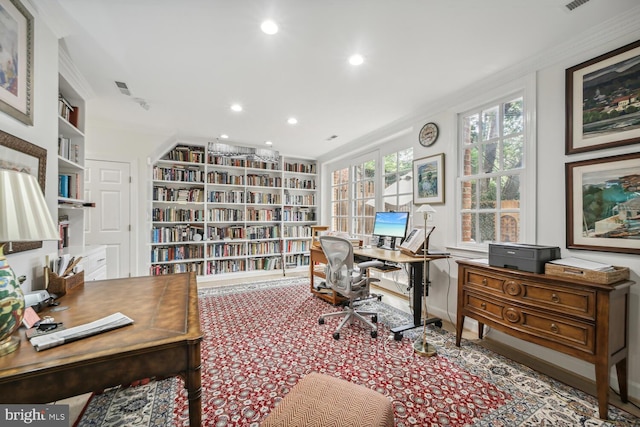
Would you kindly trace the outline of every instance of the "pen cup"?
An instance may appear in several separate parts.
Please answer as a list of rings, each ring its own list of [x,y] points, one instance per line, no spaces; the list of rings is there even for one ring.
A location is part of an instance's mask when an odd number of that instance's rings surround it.
[[[84,283],[84,271],[65,277],[59,277],[56,273],[49,271],[49,281],[48,292],[55,294],[59,297],[62,296],[76,288],[82,286]]]

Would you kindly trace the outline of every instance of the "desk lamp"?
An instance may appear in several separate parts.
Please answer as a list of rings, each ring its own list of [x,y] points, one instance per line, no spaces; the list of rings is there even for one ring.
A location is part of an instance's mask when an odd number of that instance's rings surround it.
[[[426,300],[428,283],[426,281],[428,264],[427,263],[428,240],[427,225],[429,216],[436,212],[432,206],[428,204],[422,204],[415,212],[422,212],[424,220],[424,245],[422,250],[423,252],[423,272],[422,276],[423,298],[422,308],[423,324],[423,332],[422,336],[417,338],[413,345],[415,353],[421,356],[429,357],[436,354],[436,350],[434,346],[427,343],[426,330],[427,309]]]
[[[59,234],[46,204],[42,190],[35,177],[26,173],[9,170],[0,170],[0,242],[40,241],[45,240],[59,240]],[[0,357],[15,351],[20,343],[19,338],[12,336],[14,331],[20,327],[24,314],[25,305],[23,292],[13,271],[4,255],[4,245],[0,245]],[[8,243],[10,252],[12,243]]]

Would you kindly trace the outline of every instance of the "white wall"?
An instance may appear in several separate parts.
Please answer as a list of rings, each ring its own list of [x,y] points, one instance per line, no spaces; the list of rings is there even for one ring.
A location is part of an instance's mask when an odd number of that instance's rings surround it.
[[[148,275],[150,231],[151,168],[148,158],[152,163],[159,146],[175,143],[175,138],[170,135],[152,132],[144,129],[128,127],[119,127],[115,124],[91,120],[90,112],[86,125],[86,159],[93,159],[129,163],[132,176],[131,193],[131,223],[132,227],[131,270],[131,276],[141,276]],[[91,101],[87,105],[87,111],[91,111]]]
[[[605,263],[630,267],[631,279],[638,283],[631,288],[629,319],[629,360],[628,373],[630,397],[640,401],[640,331],[637,327],[640,323],[640,258],[636,255],[589,251],[567,250],[565,240],[565,205],[564,172],[565,163],[638,151],[639,144],[619,148],[568,156],[564,155],[565,119],[565,69],[635,41],[640,33],[640,7],[619,18],[617,22],[609,22],[556,48],[552,51],[503,72],[492,78],[450,96],[445,100],[435,100],[409,118],[384,127],[352,143],[348,156],[383,146],[386,137],[409,128],[414,136],[414,159],[445,152],[446,201],[445,205],[433,205],[438,212],[433,216],[437,232],[430,237],[436,246],[447,246],[456,257],[486,258],[488,254],[463,252],[454,247],[456,239],[456,172],[457,167],[456,138],[456,113],[464,110],[456,107],[464,104],[469,98],[484,95],[534,73],[537,89],[537,123],[536,212],[536,227],[535,240],[528,243],[558,246],[562,248],[562,257],[573,256]],[[455,322],[457,298],[457,264],[453,260],[437,260],[431,265],[432,283],[429,299],[429,312]],[[491,338],[508,344],[588,378],[596,379],[593,365],[545,348],[516,339],[495,331],[489,331]],[[345,148],[322,157],[323,187],[321,224],[329,224],[328,166],[337,156],[345,157]],[[439,124],[440,137],[432,147],[424,148],[417,143],[417,135],[421,126],[431,120]],[[477,329],[477,323],[467,318],[465,328]],[[617,389],[616,370],[612,370],[612,385]]]
[[[46,149],[47,153],[47,160],[45,196],[53,218],[57,223],[57,145],[58,53],[58,40],[49,29],[35,14],[33,10],[29,9],[34,18],[34,53],[33,118],[33,126],[28,126],[4,113],[0,113],[0,129],[4,132]],[[34,289],[40,289],[44,288],[43,277],[43,270],[46,254],[57,253],[57,242],[43,242],[43,247],[39,249],[12,254],[7,256],[8,261],[17,275],[26,275],[28,280],[21,286],[25,292]]]

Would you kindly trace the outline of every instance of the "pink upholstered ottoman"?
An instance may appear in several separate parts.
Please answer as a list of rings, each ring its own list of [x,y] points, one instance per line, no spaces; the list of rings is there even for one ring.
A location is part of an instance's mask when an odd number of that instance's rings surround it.
[[[362,386],[337,378],[317,373],[310,373],[300,380],[266,418],[261,424],[261,427],[326,427],[330,426],[341,427],[394,427],[394,413],[391,401],[381,394]]]

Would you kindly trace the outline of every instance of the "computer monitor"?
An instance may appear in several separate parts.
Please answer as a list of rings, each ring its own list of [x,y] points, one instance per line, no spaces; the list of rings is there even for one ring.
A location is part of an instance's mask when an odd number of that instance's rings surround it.
[[[375,216],[374,228],[372,234],[380,237],[378,247],[382,247],[385,237],[391,237],[391,243],[389,249],[395,250],[395,246],[396,238],[405,238],[408,225],[409,216],[409,212],[377,212]]]

